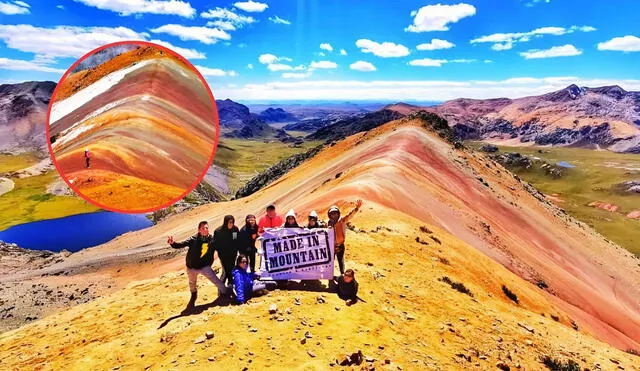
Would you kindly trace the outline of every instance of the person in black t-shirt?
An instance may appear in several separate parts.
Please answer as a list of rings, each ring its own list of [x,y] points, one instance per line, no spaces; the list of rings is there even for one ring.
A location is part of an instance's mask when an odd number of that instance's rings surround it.
[[[198,226],[198,233],[186,240],[181,242],[175,242],[172,236],[169,236],[167,242],[173,248],[181,248],[188,247],[186,258],[186,265],[189,282],[191,297],[184,311],[188,311],[194,308],[197,297],[197,276],[201,274],[210,280],[218,289],[218,294],[221,295],[228,292],[222,281],[217,277],[211,266],[214,260],[214,247],[212,243],[212,237],[209,233],[208,224],[206,221],[201,221]]]
[[[356,303],[358,299],[357,295],[358,291],[358,283],[355,279],[354,275],[354,271],[351,269],[347,269],[344,274],[338,277],[337,282],[337,286],[338,296],[343,300],[345,300],[347,306],[349,306]]]

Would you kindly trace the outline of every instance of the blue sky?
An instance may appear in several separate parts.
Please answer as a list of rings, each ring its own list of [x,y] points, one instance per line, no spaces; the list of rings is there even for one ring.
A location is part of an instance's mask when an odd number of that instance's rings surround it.
[[[183,55],[201,70],[217,98],[230,98],[242,101],[307,99],[436,101],[464,97],[482,98],[503,96],[512,97],[543,93],[575,83],[588,86],[618,84],[629,90],[640,90],[640,28],[636,19],[640,11],[640,0],[618,0],[615,7],[602,1],[554,0],[460,0],[456,1],[400,0],[254,0],[243,1],[149,0],[0,0],[0,83],[30,80],[58,80],[73,62],[87,52],[106,43],[125,40],[145,40],[160,43]]]

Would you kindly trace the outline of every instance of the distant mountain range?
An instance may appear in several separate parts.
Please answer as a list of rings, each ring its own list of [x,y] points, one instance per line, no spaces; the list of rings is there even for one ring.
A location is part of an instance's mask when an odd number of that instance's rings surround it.
[[[546,94],[515,99],[502,98],[481,100],[471,99],[457,99],[432,107],[422,107],[403,104],[392,105],[387,108],[403,113],[423,109],[433,112],[446,118],[458,136],[464,139],[479,139],[499,143],[507,143],[532,142],[538,145],[551,145],[574,146],[593,148],[605,148],[617,152],[640,153],[640,92],[628,92],[618,86],[590,88],[571,85],[564,89]]]
[[[283,141],[290,140],[285,132],[272,128],[269,123],[291,123],[283,127],[287,130],[310,132],[309,139],[333,140],[359,131],[366,130],[418,110],[430,111],[447,119],[457,136],[466,139],[476,139],[505,144],[532,143],[539,145],[555,145],[610,149],[616,152],[640,153],[640,92],[628,92],[618,86],[590,88],[571,85],[564,89],[542,95],[515,99],[501,98],[480,100],[461,98],[433,106],[421,106],[404,103],[391,104],[380,109],[380,105],[371,104],[341,103],[304,105],[286,104],[266,108],[256,105],[247,106],[228,99],[217,101],[221,129],[224,137],[251,138],[274,136]],[[44,126],[49,100],[55,86],[55,82],[26,82],[12,85],[0,85],[0,150],[6,151],[45,149]]]

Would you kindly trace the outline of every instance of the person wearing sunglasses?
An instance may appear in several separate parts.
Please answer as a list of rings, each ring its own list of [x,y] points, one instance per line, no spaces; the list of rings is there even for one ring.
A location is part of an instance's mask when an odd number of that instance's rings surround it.
[[[239,255],[236,260],[236,266],[232,272],[234,285],[235,297],[237,304],[244,304],[252,297],[262,294],[266,287],[264,283],[255,280],[259,279],[260,276],[252,272],[251,273],[247,271],[248,263],[247,257],[243,255]]]

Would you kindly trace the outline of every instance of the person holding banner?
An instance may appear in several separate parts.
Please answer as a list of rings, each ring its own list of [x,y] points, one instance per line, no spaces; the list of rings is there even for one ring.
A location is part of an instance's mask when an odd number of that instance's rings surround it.
[[[276,213],[276,209],[275,205],[271,204],[266,208],[266,215],[261,218],[258,223],[258,228],[259,226],[258,232],[261,236],[264,232],[264,228],[279,228],[283,223],[282,218]]]
[[[328,226],[333,228],[335,241],[334,248],[334,252],[338,262],[341,275],[345,274],[344,267],[344,258],[345,246],[344,246],[348,220],[352,218],[362,205],[362,200],[357,200],[355,208],[345,216],[341,218],[339,208],[335,205],[330,207],[328,211],[328,218],[329,216]]]
[[[253,282],[261,277],[253,272],[249,273],[247,270],[248,264],[248,259],[243,255],[239,255],[236,260],[236,265],[232,272],[236,297],[236,302],[239,304],[244,304],[256,293],[260,293],[264,290],[266,290],[266,285],[261,282]]]
[[[245,224],[240,230],[239,253],[247,257],[249,261],[249,265],[252,273],[255,273],[256,249],[255,244],[258,237],[258,226],[254,215],[247,215],[245,219]]]
[[[309,213],[308,218],[308,223],[306,227],[305,228],[309,229],[322,228],[326,228],[326,226],[323,222],[318,220],[318,216],[317,211],[313,210]]]
[[[239,249],[239,230],[237,226],[235,226],[235,218],[231,215],[226,215],[224,218],[223,225],[217,228],[214,232],[213,239],[213,243],[221,262],[223,268],[223,272],[221,279],[223,283],[232,284],[233,282],[232,272]]]
[[[282,226],[282,228],[301,228],[297,223],[295,211],[292,209],[286,214],[285,218],[285,222]]]
[[[217,277],[211,266],[214,260],[214,248],[212,245],[212,237],[209,233],[208,224],[206,221],[201,221],[198,226],[198,233],[186,240],[181,242],[175,242],[172,236],[169,236],[167,241],[170,246],[175,249],[188,247],[186,258],[186,265],[191,295],[190,299],[184,311],[188,311],[194,308],[197,297],[197,276],[201,274],[210,280],[218,289],[218,296],[222,295],[228,291],[221,280]]]

